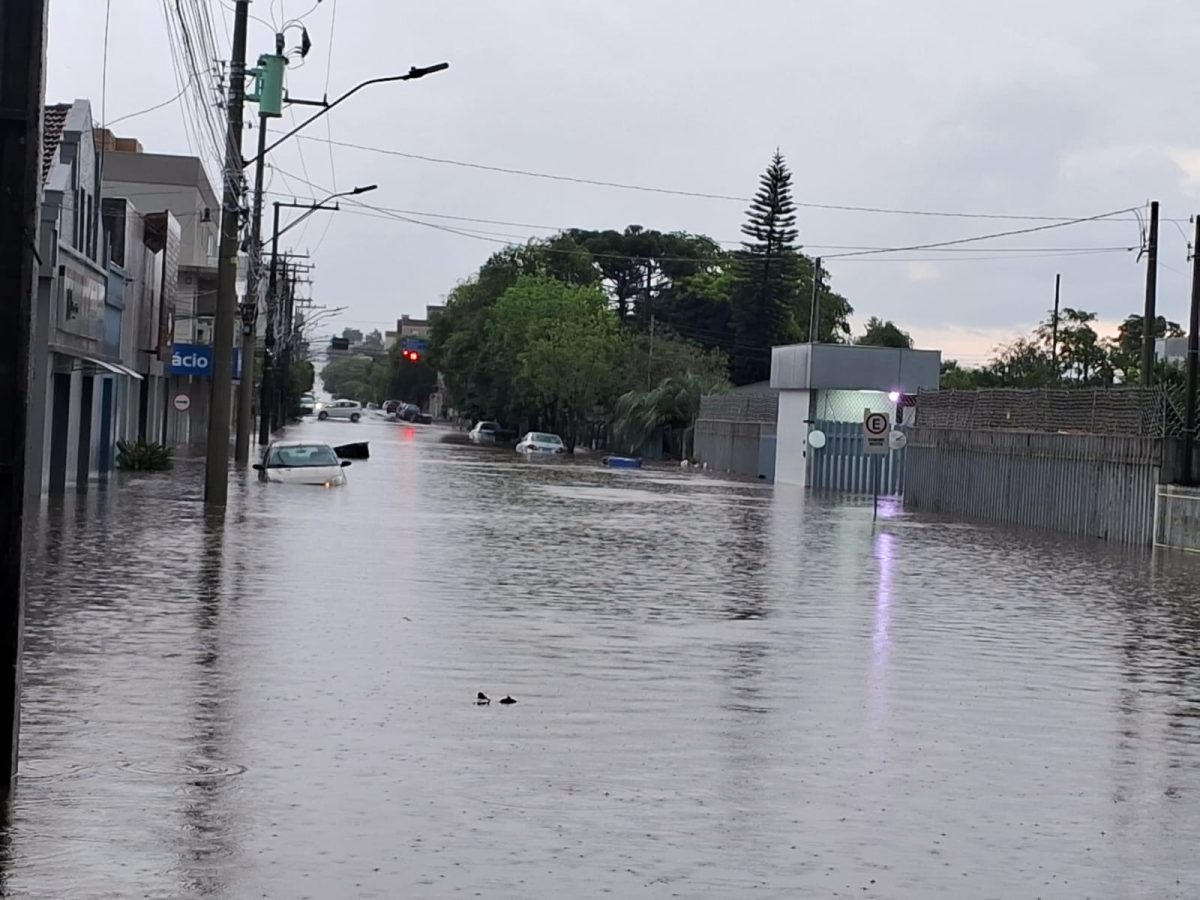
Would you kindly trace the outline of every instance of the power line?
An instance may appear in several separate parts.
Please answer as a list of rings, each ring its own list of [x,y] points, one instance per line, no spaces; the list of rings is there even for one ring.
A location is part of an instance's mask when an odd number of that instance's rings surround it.
[[[457,160],[311,136],[300,136],[300,140],[328,143],[342,147],[419,161],[511,175],[640,192],[744,203],[752,202],[752,197],[700,191],[674,189],[576,176],[571,176]],[[795,201],[796,207],[839,211],[894,215],[1017,221],[1075,222],[1079,217],[1030,214],[1007,214],[916,209]]]

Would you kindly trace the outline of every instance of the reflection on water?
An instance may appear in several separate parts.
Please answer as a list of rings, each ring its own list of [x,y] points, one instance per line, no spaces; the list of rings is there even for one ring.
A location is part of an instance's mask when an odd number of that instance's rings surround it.
[[[0,894],[27,897],[742,897],[1200,897],[1200,603],[1195,588],[1200,562],[905,516],[887,505],[873,525],[870,505],[665,470],[610,471],[586,462],[529,464],[506,453],[440,444],[426,428],[328,424],[304,426],[308,435],[370,437],[374,458],[353,464],[344,491],[239,483],[226,522],[206,520],[198,503],[202,472],[190,461],[169,477],[126,478],[110,491],[57,501],[40,520],[29,598],[22,778],[0,824]],[[472,705],[476,690],[519,698],[514,707]]]

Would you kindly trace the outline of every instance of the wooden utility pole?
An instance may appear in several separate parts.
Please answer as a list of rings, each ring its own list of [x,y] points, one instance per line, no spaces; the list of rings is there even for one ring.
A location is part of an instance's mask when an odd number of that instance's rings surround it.
[[[1052,366],[1055,377],[1057,378],[1059,374],[1058,361],[1058,337],[1060,314],[1060,296],[1061,274],[1056,274],[1055,282],[1054,307],[1052,322]]]
[[[1200,365],[1200,214],[1194,217],[1195,236],[1193,240],[1192,255],[1193,266],[1187,353],[1184,446],[1184,483],[1195,484],[1195,468],[1193,458],[1196,440],[1197,416],[1197,378]]]
[[[1155,354],[1156,296],[1158,245],[1159,203],[1153,200],[1150,205],[1150,218],[1147,248],[1147,263],[1146,286],[1141,365],[1141,384],[1145,387],[1153,386]]]
[[[213,344],[213,380],[207,443],[205,501],[208,506],[223,509],[227,503],[235,316],[237,311],[237,258],[239,250],[241,188],[243,176],[242,144],[246,42],[250,0],[236,0],[228,98],[228,118],[217,292]],[[252,377],[254,360],[243,355],[242,377]]]
[[[28,405],[41,399],[30,397],[30,351],[32,316],[38,270],[37,247],[39,214],[47,0],[0,0],[0,243],[0,394],[6,398],[6,413],[0,417],[0,541],[0,695],[0,788],[9,786],[17,773],[19,743],[24,601],[24,517]]]

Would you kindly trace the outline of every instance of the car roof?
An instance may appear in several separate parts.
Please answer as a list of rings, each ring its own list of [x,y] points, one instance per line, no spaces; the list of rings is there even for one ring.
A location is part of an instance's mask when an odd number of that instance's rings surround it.
[[[269,444],[267,449],[294,447],[308,446],[327,447],[332,450],[332,446],[325,442],[317,441],[286,440],[273,442]]]

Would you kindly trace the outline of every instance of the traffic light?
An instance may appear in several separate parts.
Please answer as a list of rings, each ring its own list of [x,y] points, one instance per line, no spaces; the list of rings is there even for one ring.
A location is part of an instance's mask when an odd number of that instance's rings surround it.
[[[415,363],[420,362],[421,358],[420,352],[412,349],[405,349],[402,355],[407,361]]]

